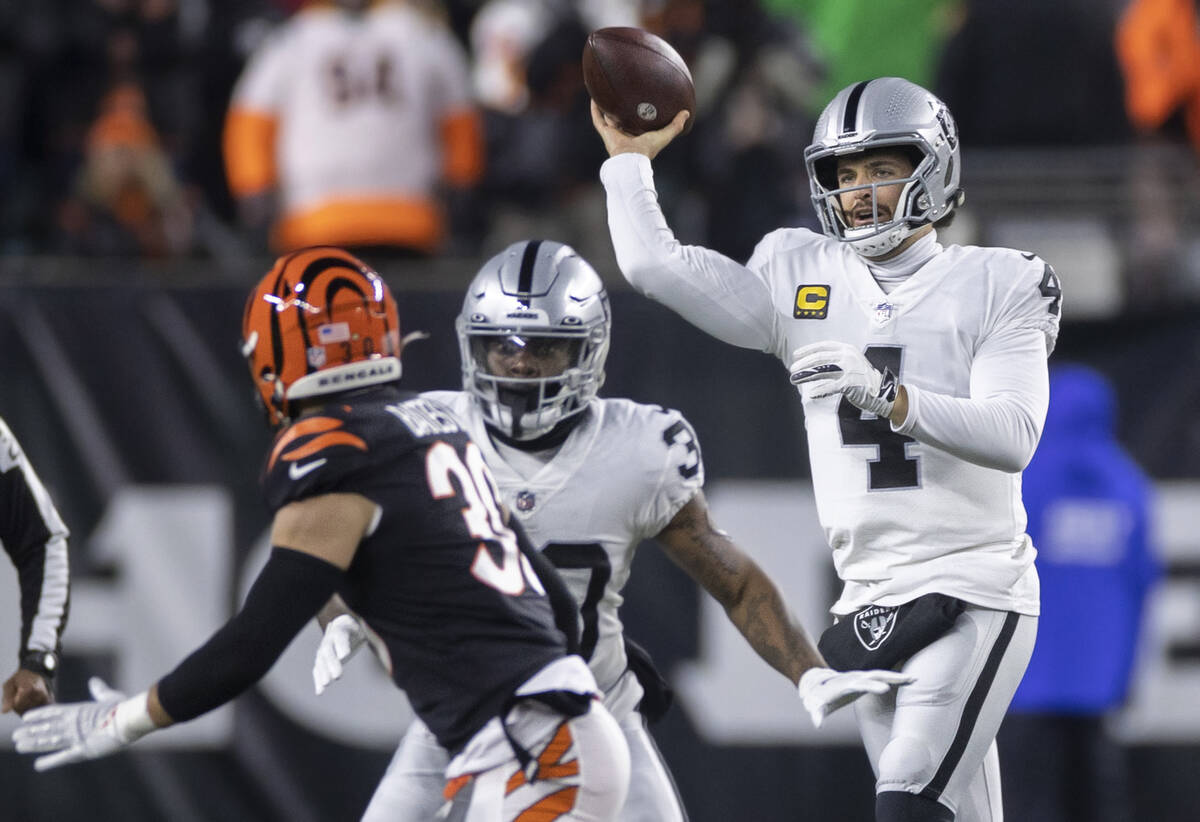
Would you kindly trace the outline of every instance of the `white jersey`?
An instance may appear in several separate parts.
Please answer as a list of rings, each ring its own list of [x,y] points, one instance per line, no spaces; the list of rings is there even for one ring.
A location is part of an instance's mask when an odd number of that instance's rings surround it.
[[[605,705],[620,720],[637,706],[643,692],[633,676],[624,676],[627,666],[619,609],[637,546],[643,540],[658,535],[704,484],[703,464],[694,432],[679,412],[623,399],[594,399],[587,417],[573,430],[553,457],[528,480],[511,467],[492,443],[475,400],[466,392],[435,391],[423,394],[451,409],[479,446],[499,486],[502,500],[520,521],[533,544],[558,568],[579,605],[581,652],[606,695]]]
[[[438,121],[447,112],[471,105],[466,53],[446,26],[415,8],[388,2],[359,15],[331,7],[304,8],[275,31],[247,65],[233,92],[232,109],[278,117],[275,159],[284,214],[310,209],[333,199],[407,196],[416,200],[431,195],[443,169]]]
[[[1060,294],[1058,279],[1042,259],[1013,250],[953,246],[943,249],[890,294],[879,288],[863,259],[845,244],[804,229],[782,229],[764,238],[745,267],[707,249],[679,245],[657,208],[649,162],[640,155],[620,155],[605,163],[601,175],[608,191],[610,227],[622,272],[638,288],[724,341],[774,354],[787,366],[794,348],[831,339],[856,346],[879,368],[889,367],[909,391],[910,415],[898,430],[836,396],[814,400],[801,390],[818,513],[845,589],[832,612],[845,615],[867,604],[897,605],[929,591],[940,591],[986,607],[1038,614],[1038,585],[1020,492],[1020,471],[1036,446],[1047,403],[1045,359],[1057,336]]]

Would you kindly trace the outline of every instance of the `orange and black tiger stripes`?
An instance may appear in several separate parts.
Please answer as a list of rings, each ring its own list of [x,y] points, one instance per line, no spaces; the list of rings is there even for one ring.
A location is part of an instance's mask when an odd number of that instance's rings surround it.
[[[268,408],[273,424],[278,425],[291,416],[290,401],[353,386],[396,379],[399,375],[400,330],[396,303],[380,275],[350,253],[335,247],[316,247],[298,250],[279,258],[251,295],[243,315],[243,348],[260,395]],[[369,371],[353,370],[361,360],[396,359]],[[337,377],[313,376],[341,368]]]
[[[344,421],[331,417],[316,416],[303,419],[291,426],[279,437],[272,450],[268,463],[268,472],[273,468],[277,460],[281,458],[286,461],[300,460],[320,452],[326,448],[341,445],[354,447],[364,452],[368,451],[368,446],[362,438],[349,432],[336,430],[344,425]]]

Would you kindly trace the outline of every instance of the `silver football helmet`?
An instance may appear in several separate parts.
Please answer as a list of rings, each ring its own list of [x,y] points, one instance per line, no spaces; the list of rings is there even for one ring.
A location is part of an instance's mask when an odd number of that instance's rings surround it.
[[[595,270],[570,247],[557,242],[533,240],[515,243],[486,262],[469,286],[456,326],[460,343],[464,389],[474,395],[488,424],[517,440],[531,440],[549,432],[557,423],[583,411],[604,382],[604,366],[610,342],[611,313],[604,285]],[[567,365],[559,374],[534,377],[519,377],[492,374],[487,363],[488,350],[497,345],[522,348],[551,346],[556,343],[566,346]]]
[[[960,182],[961,162],[957,127],[945,103],[923,88],[902,78],[886,77],[854,84],[841,90],[821,113],[815,126],[813,142],[804,152],[812,199],[825,234],[848,243],[865,257],[876,257],[891,251],[919,227],[942,219],[964,200]],[[899,147],[911,151],[915,167],[911,175],[901,180],[839,188],[837,180],[837,158],[873,149]],[[852,226],[843,213],[839,196],[861,189],[892,184],[904,185],[899,202],[891,219],[880,222],[877,203],[872,224]]]

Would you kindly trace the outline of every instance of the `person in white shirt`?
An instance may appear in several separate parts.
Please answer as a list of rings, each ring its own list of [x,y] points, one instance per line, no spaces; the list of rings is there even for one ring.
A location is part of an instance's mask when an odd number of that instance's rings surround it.
[[[448,211],[454,198],[463,199],[482,177],[485,155],[481,115],[471,97],[467,54],[443,20],[412,0],[340,0],[307,3],[268,37],[252,56],[233,90],[223,136],[223,149],[229,186],[247,228],[258,229],[270,222],[270,244],[279,254],[318,244],[371,250],[375,256],[420,256],[441,253],[452,238]]]
[[[599,172],[607,193],[610,232],[621,271],[633,286],[724,342],[773,354],[786,365],[802,399],[818,511],[843,588],[820,646],[833,667],[896,667],[916,680],[892,693],[860,699],[854,706],[876,781],[876,822],[998,822],[1002,817],[995,734],[1032,651],[1039,608],[1038,581],[1021,498],[1020,474],[1036,448],[1048,405],[1047,361],[1059,328],[1061,288],[1053,269],[1033,254],[1008,249],[940,245],[935,228],[963,202],[958,132],[947,106],[926,90],[900,78],[879,78],[845,87],[823,110],[804,158],[822,232],[782,228],[765,236],[745,265],[710,250],[678,243],[659,208],[650,161],[683,130],[685,111],[664,129],[632,138],[616,129],[593,103],[592,120],[610,155]]]
[[[631,753],[630,793],[616,818],[622,822],[683,822],[687,817],[666,765],[644,725],[653,712],[647,703],[662,703],[654,673],[625,635],[619,612],[637,546],[650,537],[717,600],[760,657],[796,685],[806,708],[818,726],[826,714],[866,693],[884,694],[909,678],[890,671],[832,672],[785,604],[781,593],[756,563],[712,522],[703,492],[704,468],[696,433],[678,411],[618,398],[598,398],[611,334],[611,315],[606,292],[596,271],[570,247],[553,241],[516,242],[484,264],[467,290],[457,325],[462,357],[464,391],[429,391],[423,396],[449,409],[476,441],[497,484],[498,495],[538,551],[556,567],[570,591],[580,619],[578,648],[603,692],[604,705],[618,721]],[[422,722],[412,723],[366,810],[363,822],[424,822],[438,812],[448,755]],[[328,622],[313,671],[318,693],[342,672],[342,663],[369,633],[348,613]]]

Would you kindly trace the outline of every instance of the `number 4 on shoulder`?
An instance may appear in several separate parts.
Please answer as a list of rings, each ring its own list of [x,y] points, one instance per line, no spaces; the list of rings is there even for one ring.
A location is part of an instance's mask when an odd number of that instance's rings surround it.
[[[1040,292],[1043,297],[1050,298],[1050,302],[1047,308],[1048,313],[1059,316],[1061,299],[1061,285],[1058,277],[1050,265],[1046,263],[1039,287]]]

